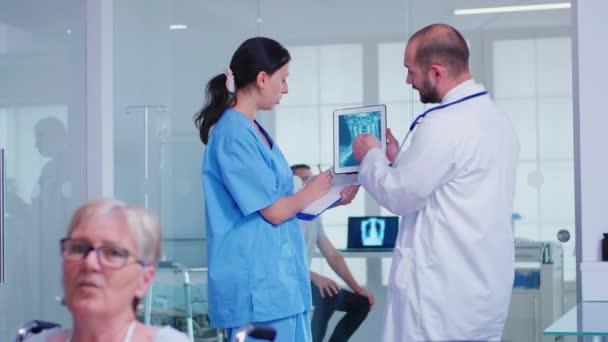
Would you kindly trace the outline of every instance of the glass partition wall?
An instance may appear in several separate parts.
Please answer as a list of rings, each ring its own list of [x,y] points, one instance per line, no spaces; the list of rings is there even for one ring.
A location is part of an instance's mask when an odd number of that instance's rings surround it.
[[[59,241],[66,233],[69,217],[74,208],[85,199],[86,184],[85,152],[86,112],[85,89],[85,5],[82,1],[61,0],[52,2],[35,0],[29,1],[8,0],[0,2],[0,145],[4,158],[1,168],[0,219],[0,273],[5,275],[0,281],[0,341],[13,341],[17,327],[34,318],[52,321],[67,325],[70,321],[67,311],[62,305],[61,264]]]
[[[165,257],[192,267],[206,267],[204,216],[200,170],[204,147],[198,138],[191,119],[203,102],[205,81],[224,70],[237,46],[246,38],[261,35],[277,39],[290,50],[293,59],[290,65],[289,93],[274,111],[260,113],[259,119],[277,141],[291,164],[304,163],[311,165],[316,172],[330,167],[332,158],[332,111],[337,108],[384,103],[388,110],[388,124],[400,139],[414,117],[426,108],[418,100],[418,94],[405,84],[406,71],[403,65],[403,52],[408,36],[430,23],[443,22],[453,25],[463,33],[470,47],[472,73],[511,118],[519,135],[521,150],[513,218],[514,230],[519,244],[543,248],[541,242],[552,243],[554,255],[543,266],[560,279],[560,288],[539,289],[516,288],[504,340],[542,340],[540,333],[548,321],[547,311],[559,312],[575,302],[575,272],[574,241],[558,242],[555,233],[566,228],[574,238],[574,219],[570,37],[570,9],[462,15],[455,15],[455,10],[488,7],[488,1],[475,0],[452,2],[438,0],[316,1],[286,5],[279,0],[231,1],[218,3],[197,1],[132,0],[114,2],[114,162],[115,195],[149,207],[160,215],[165,231]],[[362,191],[352,205],[327,212],[322,218],[326,233],[338,249],[346,246],[346,224],[348,216],[391,215]],[[349,258],[348,262],[357,278],[366,285],[367,264],[363,258]],[[549,1],[501,1],[493,1],[491,6],[538,4]],[[312,269],[331,275],[329,268],[321,259],[314,259]],[[382,261],[385,284],[390,259]],[[366,322],[362,328],[376,332],[378,327]],[[357,332],[353,339],[365,340],[367,335]]]

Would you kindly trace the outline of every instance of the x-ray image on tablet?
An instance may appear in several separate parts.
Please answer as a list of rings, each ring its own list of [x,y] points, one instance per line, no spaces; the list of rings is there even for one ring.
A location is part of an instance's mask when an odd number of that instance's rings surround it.
[[[359,134],[373,134],[381,143],[381,149],[385,151],[386,131],[386,107],[383,105],[371,106],[334,110],[334,172],[337,174],[358,172],[360,164],[354,158],[352,147],[355,137]]]

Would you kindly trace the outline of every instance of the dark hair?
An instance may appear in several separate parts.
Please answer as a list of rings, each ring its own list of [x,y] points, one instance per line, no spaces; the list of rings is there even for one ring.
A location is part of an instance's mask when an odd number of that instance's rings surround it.
[[[233,55],[229,66],[233,73],[235,85],[235,91],[248,85],[256,81],[257,75],[261,72],[265,72],[271,75],[286,64],[291,60],[290,54],[281,44],[274,40],[263,37],[255,37],[244,41],[237,49]],[[226,89],[226,76],[222,73],[212,78],[208,83],[206,87],[206,95],[203,108],[195,115],[195,125],[199,131],[200,138],[204,145],[208,143],[210,128],[218,121],[225,110],[231,105],[236,104],[236,97]]]
[[[292,172],[294,172],[299,169],[302,169],[311,170],[311,167],[309,165],[305,164],[295,164],[290,166]]]
[[[440,64],[446,67],[451,77],[456,77],[468,71],[469,55],[469,50],[466,42],[463,36],[453,27],[445,24],[433,24],[422,29],[417,32],[410,38],[410,42],[416,40],[417,43],[415,55],[415,62],[421,66],[426,72],[432,64]]]

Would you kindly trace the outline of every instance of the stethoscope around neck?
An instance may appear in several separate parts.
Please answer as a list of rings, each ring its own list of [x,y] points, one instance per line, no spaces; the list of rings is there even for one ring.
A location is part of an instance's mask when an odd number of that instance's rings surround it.
[[[406,135],[399,146],[399,151],[394,161],[391,165],[394,167],[396,166],[398,159],[403,147],[411,133],[412,133],[418,124],[430,113],[434,111],[448,107],[480,96],[488,94],[488,91],[482,91],[464,97],[454,101],[431,108],[416,117],[410,126],[408,131]]]

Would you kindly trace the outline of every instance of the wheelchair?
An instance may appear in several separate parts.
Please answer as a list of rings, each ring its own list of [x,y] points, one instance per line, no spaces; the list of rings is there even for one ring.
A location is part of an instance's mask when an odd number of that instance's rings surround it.
[[[251,337],[270,341],[274,341],[276,337],[276,331],[273,327],[260,324],[249,324],[242,327],[235,333],[234,342],[245,342],[247,337]],[[27,338],[44,330],[59,327],[61,326],[55,323],[38,320],[32,320],[18,329],[17,336],[14,342],[23,342]]]

